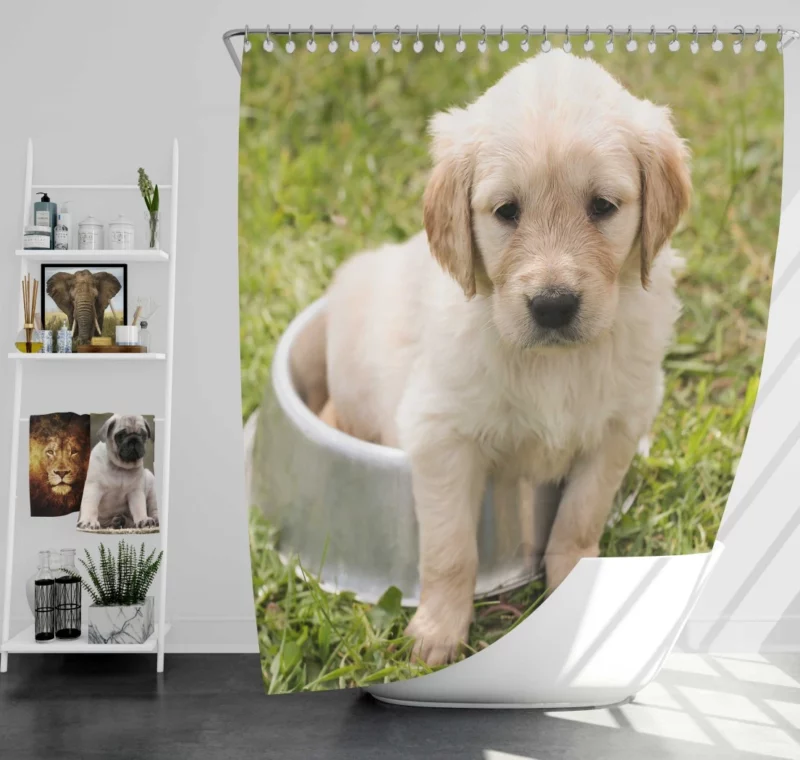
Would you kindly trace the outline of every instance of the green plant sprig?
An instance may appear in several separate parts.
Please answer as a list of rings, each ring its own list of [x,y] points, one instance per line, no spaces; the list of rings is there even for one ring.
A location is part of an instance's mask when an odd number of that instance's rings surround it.
[[[138,185],[147,208],[151,215],[158,212],[160,202],[158,185],[153,185],[144,169],[140,167],[138,170]]]
[[[99,549],[99,569],[90,553],[85,549],[86,560],[79,559],[89,577],[89,581],[82,579],[82,584],[96,606],[123,606],[141,604],[145,601],[147,593],[154,580],[163,559],[163,549],[156,558],[154,549],[146,556],[144,543],[142,543],[138,553],[134,547],[121,540],[118,545],[116,556],[101,543]]]

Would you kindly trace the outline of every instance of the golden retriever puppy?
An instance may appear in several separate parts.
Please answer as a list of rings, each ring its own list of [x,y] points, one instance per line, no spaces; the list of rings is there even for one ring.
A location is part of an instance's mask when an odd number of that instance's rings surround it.
[[[668,242],[691,198],[687,151],[673,128],[668,110],[632,96],[596,62],[554,51],[518,65],[468,107],[437,114],[431,124],[434,167],[424,197],[424,232],[402,244],[355,256],[340,268],[330,289],[326,331],[327,377],[330,399],[321,416],[352,435],[405,450],[410,459],[420,536],[421,603],[409,626],[417,656],[433,666],[452,659],[469,630],[477,565],[476,518],[488,475],[501,472],[538,484],[563,482],[563,493],[544,558],[549,587],[557,587],[582,557],[594,557],[615,494],[660,405],[663,391],[662,363],[679,311],[672,272],[679,260]]]

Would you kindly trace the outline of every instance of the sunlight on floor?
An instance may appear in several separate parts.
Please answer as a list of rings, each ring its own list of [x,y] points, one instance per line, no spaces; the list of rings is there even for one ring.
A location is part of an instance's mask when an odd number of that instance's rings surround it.
[[[657,681],[640,692],[632,703],[604,709],[546,712],[547,717],[573,722],[713,747],[729,752],[746,752],[756,756],[800,760],[800,696],[797,692],[800,683],[761,655],[737,655],[703,656],[687,654],[675,654],[669,658]],[[496,753],[486,755],[486,760],[507,757]]]
[[[800,683],[766,660],[759,662],[724,656],[714,656],[713,660],[726,670],[729,674],[742,681],[800,689]]]

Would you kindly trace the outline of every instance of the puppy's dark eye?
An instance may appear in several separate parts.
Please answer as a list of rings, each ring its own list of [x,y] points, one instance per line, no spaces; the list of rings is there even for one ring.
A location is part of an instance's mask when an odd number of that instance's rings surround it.
[[[495,215],[505,221],[517,223],[519,221],[520,211],[519,205],[513,202],[509,202],[502,205],[495,210]]]
[[[612,201],[602,197],[596,197],[591,200],[589,212],[592,217],[596,219],[602,219],[610,216],[619,209]]]

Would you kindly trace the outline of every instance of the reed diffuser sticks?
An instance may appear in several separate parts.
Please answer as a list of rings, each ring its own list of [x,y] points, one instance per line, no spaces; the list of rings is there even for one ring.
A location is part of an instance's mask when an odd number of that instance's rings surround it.
[[[41,345],[34,346],[34,340],[35,316],[38,293],[39,281],[31,278],[31,274],[27,273],[21,282],[24,316],[25,346],[25,353],[34,353],[40,349]]]

